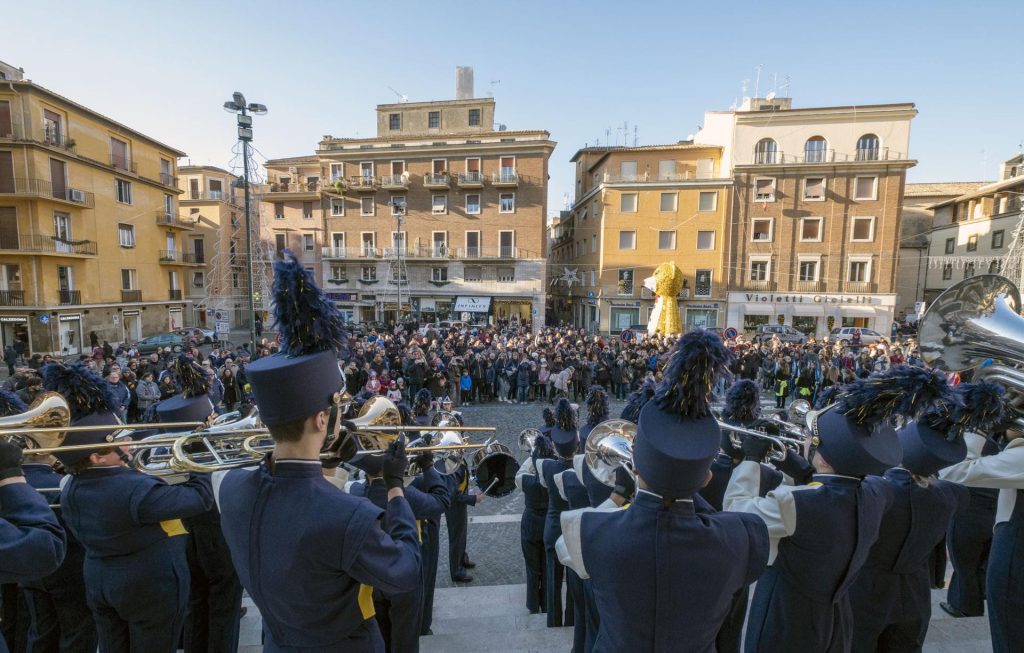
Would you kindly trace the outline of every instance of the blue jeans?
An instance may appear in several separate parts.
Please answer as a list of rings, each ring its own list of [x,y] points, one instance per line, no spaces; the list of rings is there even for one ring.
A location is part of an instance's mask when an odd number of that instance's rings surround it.
[[[520,403],[526,403],[529,385],[518,385],[517,388],[517,398]]]

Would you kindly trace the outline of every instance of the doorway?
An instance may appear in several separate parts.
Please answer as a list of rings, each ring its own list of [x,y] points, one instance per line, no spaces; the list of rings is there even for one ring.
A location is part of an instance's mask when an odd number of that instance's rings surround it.
[[[123,336],[125,342],[139,341],[142,337],[141,332],[141,319],[138,311],[125,311],[123,314]]]
[[[58,326],[58,334],[60,351],[64,356],[80,354],[81,349],[81,319],[79,315],[63,315],[59,317]]]

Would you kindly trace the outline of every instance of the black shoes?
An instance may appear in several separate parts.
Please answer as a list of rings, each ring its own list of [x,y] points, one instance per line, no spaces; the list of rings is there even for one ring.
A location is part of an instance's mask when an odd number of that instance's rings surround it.
[[[942,610],[954,618],[963,618],[969,616],[964,613],[950,605],[949,603],[945,602],[940,602],[940,606]]]
[[[461,574],[453,577],[453,582],[464,583],[469,583],[474,581],[473,577],[466,574]]]
[[[463,567],[468,568],[466,569],[471,569],[476,567],[476,563],[471,561],[467,559],[463,563]]]

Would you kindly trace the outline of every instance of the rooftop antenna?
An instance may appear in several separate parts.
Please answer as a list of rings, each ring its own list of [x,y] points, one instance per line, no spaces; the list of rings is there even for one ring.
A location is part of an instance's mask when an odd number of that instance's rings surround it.
[[[633,146],[636,147],[638,146],[638,128],[635,124],[634,126],[633,133]]]
[[[780,95],[783,97],[789,97],[790,80],[790,76],[786,75],[784,78],[784,81],[780,88]]]
[[[755,86],[754,96],[755,98],[759,97],[759,86],[761,71],[764,66],[763,64],[759,64],[754,68],[756,69]]]
[[[608,127],[607,127],[605,131],[606,137],[606,146],[609,147],[611,146],[611,140],[610,136],[611,132],[612,131],[610,126]]]
[[[393,87],[389,86],[388,87],[399,99],[399,103],[405,103],[409,100],[408,96],[401,93],[396,90]]]
[[[563,194],[563,209],[568,210],[570,207],[569,195],[567,192]]]
[[[500,84],[500,80],[491,80],[489,84],[490,88],[487,94],[488,96],[493,98],[494,96],[494,91],[493,87],[498,84]]]
[[[778,76],[777,72],[773,74],[773,78],[772,93],[775,95],[778,87]]]

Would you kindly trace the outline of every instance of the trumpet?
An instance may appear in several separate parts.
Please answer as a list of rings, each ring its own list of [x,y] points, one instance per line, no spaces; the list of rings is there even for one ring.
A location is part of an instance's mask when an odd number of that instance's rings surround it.
[[[805,442],[804,438],[797,439],[780,435],[771,435],[763,431],[747,427],[737,426],[717,419],[720,428],[729,432],[729,437],[734,447],[742,448],[742,437],[755,437],[771,441],[771,449],[769,453],[769,459],[777,461],[781,461],[786,459],[788,445],[803,446]]]
[[[786,420],[777,415],[771,415],[761,418],[760,423],[772,426],[776,428],[780,431],[787,434],[792,437],[779,436],[783,441],[792,444],[802,443],[806,437],[806,432],[803,427]]]

